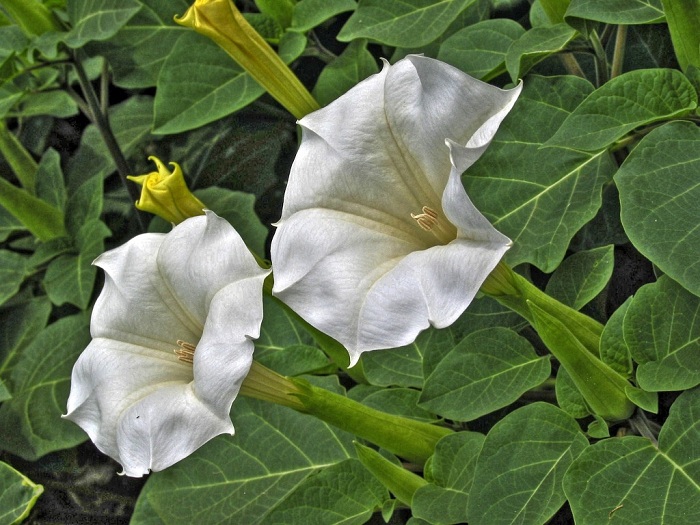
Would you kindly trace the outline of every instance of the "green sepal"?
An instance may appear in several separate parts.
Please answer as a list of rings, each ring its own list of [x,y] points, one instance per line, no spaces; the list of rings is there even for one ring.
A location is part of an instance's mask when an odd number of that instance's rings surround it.
[[[426,480],[419,476],[392,462],[373,449],[354,441],[354,443],[358,458],[363,465],[401,502],[410,506],[413,496],[418,489],[428,484]]]
[[[626,389],[631,386],[627,380],[589,351],[562,322],[532,302],[528,301],[533,320],[533,325],[545,344],[566,370],[590,407],[592,412],[609,421],[617,421],[626,419],[634,412],[634,405],[626,396]]]

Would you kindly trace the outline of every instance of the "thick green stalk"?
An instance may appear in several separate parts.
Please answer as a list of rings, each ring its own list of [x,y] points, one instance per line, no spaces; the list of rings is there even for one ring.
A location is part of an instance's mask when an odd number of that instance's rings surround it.
[[[0,153],[8,163],[23,188],[31,195],[35,195],[36,173],[39,167],[31,155],[24,147],[14,134],[8,130],[5,122],[0,120]]]
[[[454,432],[450,429],[383,412],[366,406],[346,397],[312,385],[308,381],[298,378],[290,378],[282,376],[258,363],[254,362],[239,392],[243,395],[285,406],[306,414],[312,415],[334,426],[373,443],[409,461],[422,465],[433,453],[438,440]]]
[[[291,378],[301,391],[297,396],[305,406],[302,412],[312,415],[339,428],[371,442],[409,461],[423,465],[434,452],[436,443],[443,437],[454,433],[450,429],[383,412],[366,406],[348,398],[314,386],[307,381]]]

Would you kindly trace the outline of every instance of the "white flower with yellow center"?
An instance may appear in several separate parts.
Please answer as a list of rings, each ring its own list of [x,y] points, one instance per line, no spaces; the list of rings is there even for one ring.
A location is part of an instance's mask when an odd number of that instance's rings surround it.
[[[269,271],[260,268],[233,227],[210,211],[204,216],[191,218],[174,227],[168,234],[143,234],[100,256],[94,263],[105,271],[105,286],[94,307],[91,322],[92,341],[74,365],[66,418],[81,426],[100,450],[120,462],[126,475],[137,476],[164,469],[187,456],[216,435],[235,432],[228,414],[252,363],[253,339],[258,337],[262,318],[262,284]]]
[[[498,232],[472,204],[461,183],[461,174],[482,155],[520,93],[520,87],[504,90],[485,84],[442,62],[419,56],[409,56],[362,82],[328,106],[301,119],[302,142],[291,171],[281,218],[271,247],[275,280],[273,293],[314,326],[341,342],[348,350],[353,365],[364,351],[407,345],[430,324],[439,328],[450,325],[465,309],[510,245],[510,240]]]

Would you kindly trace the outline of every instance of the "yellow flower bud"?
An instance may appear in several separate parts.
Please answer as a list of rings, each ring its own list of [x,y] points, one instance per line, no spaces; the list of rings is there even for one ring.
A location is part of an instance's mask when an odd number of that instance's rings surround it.
[[[210,38],[226,51],[256,81],[296,118],[301,118],[307,114],[319,109],[319,105],[296,76],[262,37],[245,19],[235,6],[231,0],[196,0],[181,18],[175,17],[175,23],[192,28],[197,32]]]
[[[152,213],[172,223],[177,224],[191,217],[204,215],[205,205],[191,193],[187,186],[180,166],[174,162],[169,163],[175,169],[171,172],[156,156],[150,156],[149,160],[154,161],[157,167],[157,171],[138,176],[129,176],[128,179],[142,186],[140,199],[134,204],[140,210]]]

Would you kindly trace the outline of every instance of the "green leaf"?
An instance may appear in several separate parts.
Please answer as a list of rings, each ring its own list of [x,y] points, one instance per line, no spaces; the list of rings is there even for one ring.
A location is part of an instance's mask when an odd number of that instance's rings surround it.
[[[505,62],[506,68],[513,81],[516,82],[538,63],[553,54],[564,50],[568,44],[576,36],[577,32],[566,24],[562,23],[546,27],[536,27],[529,30],[512,43],[506,53]]]
[[[86,0],[82,1],[67,2],[69,20],[72,27],[63,40],[69,47],[78,48],[93,40],[105,40],[111,37],[141,8],[141,4],[135,0]]]
[[[18,253],[7,250],[0,250],[0,305],[4,303],[18,292],[22,283],[28,274],[27,267],[27,258]]]
[[[694,0],[659,0],[663,5],[677,59],[683,71],[687,72],[689,66],[700,67],[700,33],[698,29],[700,22],[700,4]]]
[[[475,332],[467,336],[445,356],[426,379],[419,406],[451,419],[462,421],[470,421],[513,403],[526,391],[539,385],[550,376],[549,356],[539,357],[527,340],[507,328],[494,328]]]
[[[274,299],[266,295],[263,296],[264,314],[261,329],[260,337],[255,341],[256,352],[273,352],[300,345],[307,346],[313,346],[314,342],[313,338],[292,316],[289,311]]]
[[[386,45],[400,47],[411,47],[422,46],[434,40],[442,34],[452,22],[473,0],[361,0],[357,8],[338,34],[337,39],[344,43],[359,38],[366,38]]]
[[[700,522],[700,472],[698,468],[698,445],[700,441],[700,388],[683,393],[672,405],[669,416],[659,434],[658,447],[649,439],[635,436],[603,440],[585,450],[572,464],[564,479],[564,487],[577,525],[598,525],[604,523],[627,525],[687,524]]]
[[[452,347],[454,343],[450,331],[431,328],[422,332],[412,344],[399,348],[365,353],[362,357],[362,362],[367,379],[371,384],[379,386],[399,386],[420,388],[423,384],[423,358],[431,347],[440,347],[445,351]]]
[[[564,22],[564,15],[572,0],[536,0],[538,4],[544,13],[550,25],[551,24],[556,24]]]
[[[261,95],[265,91],[237,65],[227,53],[212,41],[192,32],[183,34],[176,42],[170,55],[165,59],[158,79],[154,111],[153,132],[160,134],[172,134],[196,128],[225,116],[249,104]]]
[[[37,334],[42,331],[48,321],[52,306],[45,296],[40,296],[27,301],[13,304],[0,309],[0,377],[8,378],[16,361],[20,356],[22,351]]]
[[[599,294],[606,286],[612,275],[614,263],[614,246],[610,245],[577,253],[565,259],[553,274],[547,284],[546,293],[563,303],[575,309],[579,310]]]
[[[307,374],[311,374],[329,367],[329,361],[325,354],[317,347],[305,345],[293,345],[282,349],[262,351],[256,353],[256,360],[265,366],[274,370],[283,375],[292,377]],[[334,366],[331,370],[335,370]]]
[[[565,368],[561,367],[557,370],[555,389],[556,400],[561,409],[576,419],[580,419],[592,414],[584,398]]]
[[[464,28],[450,36],[441,44],[437,58],[456,67],[477,78],[487,81],[505,72],[505,60],[506,54],[511,44],[522,36],[525,32],[521,25],[510,19],[503,18],[482,21]]]
[[[265,525],[286,525],[292,523],[306,523],[354,525],[361,525],[367,522],[373,513],[388,497],[388,492],[378,480],[356,459],[347,459],[322,470],[317,474],[308,476],[291,495],[279,504],[265,519]]]
[[[572,0],[565,14],[565,21],[579,31],[586,32],[586,21],[589,20],[611,24],[634,25],[641,24],[658,23],[664,21],[664,11],[661,0],[617,0],[613,2],[609,0]]]
[[[411,505],[412,515],[435,525],[445,525],[463,523],[467,522],[467,510],[468,498],[474,477],[476,462],[485,440],[485,435],[474,432],[459,432],[441,439],[437,444],[434,455],[426,466],[425,477],[431,483],[418,489],[414,495]]]
[[[66,204],[66,228],[71,236],[75,239],[84,225],[90,221],[99,219],[102,211],[103,203],[103,179],[98,176],[93,176],[78,187],[69,197]]]
[[[78,108],[74,99],[65,91],[58,90],[56,91],[46,91],[33,93],[29,93],[23,97],[20,106],[11,112],[11,116],[24,118],[41,115],[47,115],[59,118],[67,118],[78,114]]]
[[[633,364],[629,346],[625,339],[623,327],[624,320],[628,309],[632,301],[631,296],[611,315],[607,322],[601,335],[600,348],[600,356],[603,361],[616,371],[626,378],[630,378],[633,373]]]
[[[4,449],[29,461],[33,461],[50,452],[72,447],[87,439],[85,433],[75,424],[60,417],[64,412],[69,391],[69,384],[72,367],[80,352],[86,347],[90,340],[88,315],[83,313],[62,318],[41,331],[31,343],[24,349],[11,374],[13,398],[0,406],[0,440]]]
[[[0,206],[0,242],[4,242],[13,232],[20,231],[25,229],[21,222],[8,211],[4,207]]]
[[[506,259],[512,267],[525,262],[530,262],[545,272],[552,272],[562,260],[574,234],[595,215],[601,204],[601,190],[603,183],[611,178],[615,167],[607,153],[588,154],[561,148],[540,148],[577,105],[593,90],[587,81],[572,76],[548,77],[530,76],[516,105],[501,126],[493,141],[485,153],[462,177],[467,191],[477,208],[486,215],[495,227],[513,240],[513,247],[506,253]]]
[[[545,146],[558,146],[589,151],[594,151],[606,148],[637,127],[688,114],[697,107],[697,94],[692,85],[680,71],[669,69],[649,69],[632,71],[616,77],[589,95],[564,122],[551,139],[547,142]]]
[[[108,61],[114,74],[114,84],[124,88],[143,88],[155,86],[163,63],[172,54],[175,41],[189,30],[173,23],[174,14],[183,14],[191,3],[186,0],[139,0],[143,7],[108,41],[90,43],[88,48],[92,54],[104,56]]]
[[[43,153],[36,175],[36,192],[38,197],[58,209],[64,211],[67,197],[66,192],[63,174],[61,167],[61,158],[59,153],[51,147]]]
[[[201,525],[224,523],[267,524],[266,517],[288,498],[295,498],[295,491],[310,486],[303,483],[307,479],[355,455],[350,436],[335,430],[314,417],[302,415],[280,406],[239,398],[234,402],[232,416],[236,431],[235,437],[221,436],[209,442],[189,457],[164,471],[151,474],[147,483],[141,492],[131,521],[133,525],[156,523],[156,517],[170,525],[197,523]]]
[[[700,187],[697,183],[697,174],[700,169],[700,130],[693,123],[673,122],[654,130],[642,140],[627,158],[614,178],[620,192],[622,223],[631,241],[638,250],[671,277],[696,295],[700,295],[700,209],[697,205],[700,195]]]
[[[321,106],[325,106],[343,94],[355,85],[369,76],[378,72],[379,68],[374,57],[367,49],[367,42],[363,38],[351,42],[343,52],[343,53],[327,65],[320,74],[313,91],[314,96]]]
[[[76,238],[77,255],[62,255],[55,259],[48,265],[44,280],[44,285],[48,296],[55,305],[59,306],[65,303],[73,304],[82,310],[86,309],[92,296],[97,270],[92,264],[96,257],[104,251],[104,239],[112,234],[104,223],[99,220],[89,220],[80,229]]]
[[[145,96],[132,96],[123,102],[109,108],[109,121],[121,150],[128,158],[149,137],[153,115],[153,98]],[[70,188],[76,188],[85,181],[94,176],[106,177],[116,169],[114,162],[101,137],[97,128],[92,124],[87,127],[83,133],[79,150],[69,161],[66,169]]]
[[[292,22],[291,29],[295,31],[305,32],[316,27],[331,18],[343,12],[354,11],[357,7],[355,0],[300,0],[295,6],[292,15]]]
[[[572,461],[589,445],[574,419],[553,405],[537,402],[514,411],[497,423],[487,436],[477,462],[473,484],[469,495],[468,516],[470,523],[487,523],[491,525],[519,523],[545,523],[565,502],[562,480]]]
[[[12,524],[19,523],[25,519],[41,494],[43,493],[44,489],[42,485],[36,484],[27,477],[6,463],[0,461],[0,523],[7,524]]]
[[[5,401],[12,398],[12,396],[10,392],[2,379],[0,379],[0,402]]]
[[[266,16],[271,17],[281,28],[286,29],[291,25],[292,15],[296,0],[255,0],[255,3],[261,13]]]
[[[645,285],[636,293],[624,318],[624,337],[634,359],[638,364],[636,377],[640,387],[650,391],[663,391],[682,390],[694,387],[700,383],[700,302],[700,298],[690,293],[667,276],[662,276],[656,283]]]

